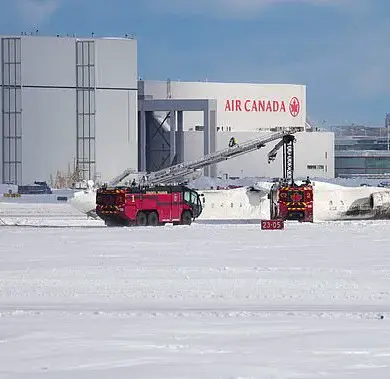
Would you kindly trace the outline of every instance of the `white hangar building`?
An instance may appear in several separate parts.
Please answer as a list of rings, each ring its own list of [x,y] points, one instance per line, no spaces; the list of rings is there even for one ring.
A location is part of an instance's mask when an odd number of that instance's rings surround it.
[[[66,173],[76,167],[81,171],[81,176],[86,179],[98,177],[105,179],[113,177],[129,166],[137,167],[138,161],[137,119],[137,44],[135,40],[127,39],[79,39],[66,37],[14,36],[0,36],[0,100],[2,104],[2,112],[0,120],[0,177],[3,183],[28,184],[38,180],[50,181],[59,173]]]
[[[295,170],[297,177],[334,177],[334,134],[330,133],[312,131],[306,120],[306,85],[276,84],[228,83],[201,82],[139,81],[139,108],[142,117],[143,100],[149,113],[139,120],[141,150],[146,152],[145,156],[140,158],[141,168],[147,171],[153,171],[165,167],[168,162],[172,163],[193,160],[202,157],[206,152],[227,148],[231,137],[236,137],[238,142],[255,138],[263,134],[292,128],[300,132],[296,133]],[[264,148],[219,164],[214,170],[205,171],[213,176],[224,177],[251,177],[258,176],[277,177],[282,174],[282,154],[280,153],[275,162],[268,164],[267,154],[275,145],[269,144]],[[208,111],[195,111],[197,102],[208,102]],[[160,103],[169,108],[170,101],[173,105],[171,110],[149,112],[160,108]],[[142,128],[148,132],[143,137]],[[205,135],[210,134],[207,142]]]
[[[298,85],[235,84],[203,82],[138,81],[137,56],[137,41],[126,38],[88,38],[24,36],[0,36],[0,101],[2,105],[0,121],[0,179],[3,183],[28,184],[36,180],[51,182],[59,175],[75,171],[81,179],[91,179],[103,182],[113,178],[126,168],[153,171],[173,163],[196,159],[209,152],[227,147],[229,139],[234,136],[241,142],[272,131],[290,127],[298,128],[296,148],[296,175],[301,176],[334,177],[334,142],[332,133],[306,132],[306,87]],[[272,144],[263,149],[220,164],[204,171],[208,175],[233,177],[252,176],[280,176],[282,168],[280,159],[268,166],[266,154],[273,146]]]

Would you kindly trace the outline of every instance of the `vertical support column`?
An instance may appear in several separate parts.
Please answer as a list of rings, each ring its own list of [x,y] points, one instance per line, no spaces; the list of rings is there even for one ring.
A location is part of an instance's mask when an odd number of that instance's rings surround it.
[[[174,164],[176,156],[176,111],[172,110],[170,112],[170,160],[170,165]]]
[[[178,111],[177,114],[177,129],[178,129],[176,141],[176,143],[177,163],[181,163],[184,162],[184,136],[183,115],[183,111]]]
[[[21,38],[9,37],[11,38],[2,38],[1,42],[2,62],[2,140],[2,181],[17,184],[22,183],[22,122],[21,118],[22,112],[21,100],[22,96],[21,79]]]
[[[283,179],[287,180],[286,167],[287,152],[285,138],[283,138],[283,163],[282,161],[283,169]]]
[[[79,179],[87,180],[91,179],[95,180],[96,168],[96,163],[95,154],[96,150],[95,143],[95,45],[94,41],[76,41],[76,89],[77,139],[76,168],[79,174]]]
[[[146,171],[146,117],[146,113],[143,109],[143,105],[142,107],[141,105],[139,113],[138,111],[139,117],[139,125],[138,130],[139,128],[139,171]]]
[[[4,140],[3,131],[3,68],[2,45],[2,41],[0,38],[0,108],[1,106],[0,113],[1,111],[0,118],[0,184],[3,183],[3,145],[4,143],[3,138]]]
[[[390,151],[390,133],[390,114],[388,113],[387,112],[385,119],[385,124],[387,139],[387,151]]]
[[[210,121],[209,125],[210,143],[210,152],[215,152],[216,150],[216,110],[212,109],[214,110],[210,110]],[[210,177],[215,178],[217,177],[217,166],[218,165],[214,164],[210,166]]]
[[[204,110],[204,120],[203,124],[204,130],[203,132],[204,136],[204,155],[210,154],[210,113],[209,104],[207,102],[207,106]],[[204,168],[204,175],[209,177],[210,173],[210,167],[208,166]]]

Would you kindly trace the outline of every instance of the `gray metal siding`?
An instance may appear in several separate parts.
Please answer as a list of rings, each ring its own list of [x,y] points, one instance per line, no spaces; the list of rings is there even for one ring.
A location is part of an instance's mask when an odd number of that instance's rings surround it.
[[[117,175],[120,170],[129,167],[137,168],[138,145],[137,140],[137,91],[128,89],[137,89],[137,44],[135,40],[92,39],[22,36],[21,63],[22,96],[23,110],[21,125],[23,141],[21,149],[23,169],[22,183],[30,183],[36,180],[54,180],[58,171],[65,175],[74,169],[77,156],[88,168],[86,179],[94,176],[95,170],[108,180]],[[84,42],[94,44],[93,50],[88,59],[76,59],[77,43],[85,47]],[[2,159],[2,142],[0,148],[0,159]],[[100,98],[96,93],[100,90]]]
[[[97,39],[96,44],[97,76],[96,80],[98,88],[121,89],[137,89],[137,44],[135,40],[123,39]]]
[[[35,37],[22,37],[22,77],[24,86],[41,86],[64,87],[73,87],[76,85],[75,50],[75,39],[71,38]]]
[[[137,126],[137,91],[96,90],[96,155],[97,159],[96,170],[98,175],[103,182],[107,181],[111,179],[127,168],[132,168],[137,169],[138,165],[138,149]]]
[[[295,165],[297,173],[299,173],[304,176],[332,178],[335,176],[335,167],[334,134],[330,132],[314,132],[310,133],[299,133],[296,135],[297,141],[295,149],[295,156],[297,157]]]
[[[73,171],[76,157],[76,138],[75,117],[76,101],[75,90],[37,89],[23,88],[23,182],[26,184],[31,183],[35,180],[49,180],[51,176],[54,181],[58,170],[63,175],[68,173],[68,170]]]

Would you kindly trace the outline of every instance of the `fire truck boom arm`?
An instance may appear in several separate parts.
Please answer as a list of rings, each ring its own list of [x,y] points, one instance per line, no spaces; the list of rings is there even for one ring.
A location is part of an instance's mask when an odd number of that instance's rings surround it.
[[[129,169],[124,170],[121,174],[111,180],[109,184],[111,186],[115,186],[128,176],[131,174],[135,173],[135,170],[133,169],[127,168]]]
[[[146,175],[145,178],[148,184],[170,183],[176,179],[181,178],[205,167],[254,151],[263,147],[268,143],[279,139],[283,139],[286,134],[290,135],[294,133],[293,131],[284,131],[271,134],[265,137],[259,137],[225,149],[217,152],[211,153],[197,160],[178,164]]]
[[[291,133],[287,133],[282,138],[268,154],[268,163],[275,160],[278,152],[283,147],[283,179],[291,185],[294,183],[294,146],[295,138]]]
[[[278,142],[275,146],[268,154],[268,163],[270,163],[276,159],[277,153],[282,146],[283,146],[284,142],[283,138],[282,140]]]

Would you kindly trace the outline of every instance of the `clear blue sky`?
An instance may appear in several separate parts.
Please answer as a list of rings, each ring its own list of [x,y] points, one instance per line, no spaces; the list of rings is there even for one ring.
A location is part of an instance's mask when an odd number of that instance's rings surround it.
[[[145,79],[175,79],[195,81],[207,79],[211,81],[286,83],[307,84],[308,117],[319,123],[336,124],[349,122],[382,125],[385,113],[390,111],[390,0],[0,0],[0,33],[10,34],[39,29],[39,34],[75,34],[79,36],[88,36],[93,32],[98,36],[121,36],[133,33],[138,40],[139,58],[139,75]]]

